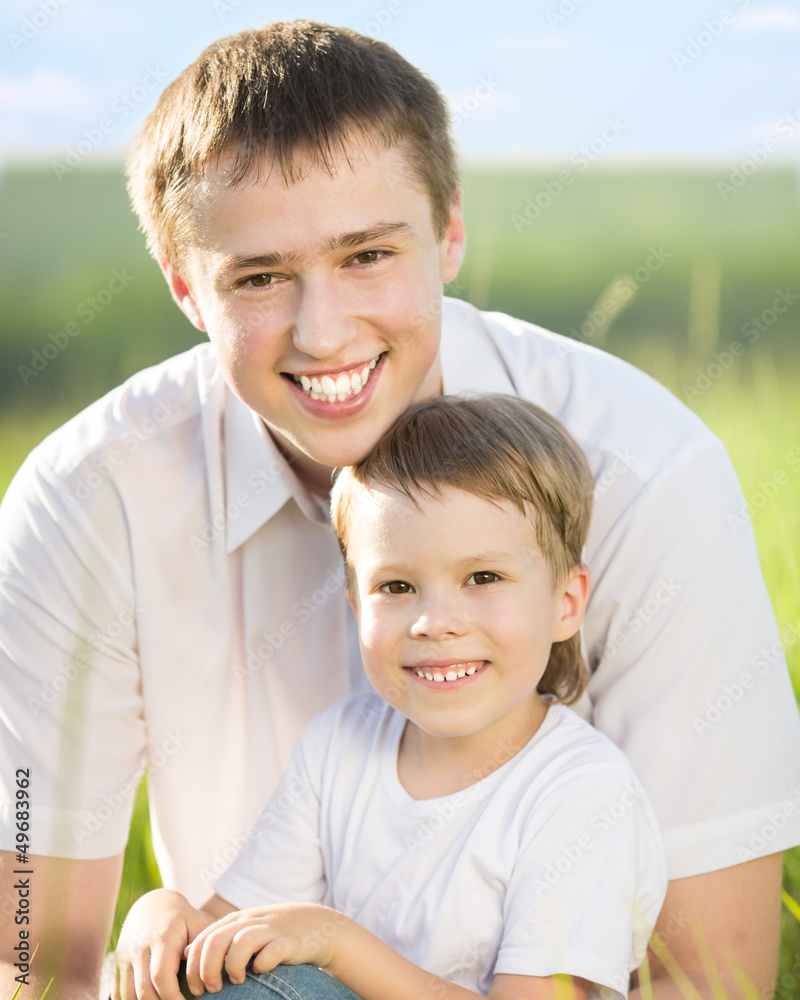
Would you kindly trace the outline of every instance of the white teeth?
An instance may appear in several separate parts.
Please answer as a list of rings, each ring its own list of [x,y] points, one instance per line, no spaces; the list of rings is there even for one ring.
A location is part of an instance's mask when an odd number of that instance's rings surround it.
[[[330,402],[343,401],[352,395],[357,395],[366,385],[371,373],[375,368],[380,360],[380,355],[358,372],[347,374],[343,373],[334,378],[328,375],[310,377],[306,375],[292,375],[293,380],[313,399],[317,400],[322,399]]]
[[[444,672],[437,670],[429,671],[422,668],[412,668],[418,677],[432,681],[441,683],[452,682],[467,676],[471,676],[483,668],[484,662],[477,666],[461,667],[454,665]]]

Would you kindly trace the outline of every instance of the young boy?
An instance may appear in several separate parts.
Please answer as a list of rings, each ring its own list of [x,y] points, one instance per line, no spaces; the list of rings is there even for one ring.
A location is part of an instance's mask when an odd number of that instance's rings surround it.
[[[666,868],[653,813],[623,753],[562,704],[577,700],[587,681],[578,634],[589,592],[589,570],[581,563],[592,503],[593,479],[580,449],[557,422],[530,403],[501,395],[474,399],[436,397],[403,415],[362,463],[341,472],[332,494],[332,520],[346,561],[348,597],[357,615],[363,663],[376,694],[353,695],[312,721],[294,751],[287,771],[241,854],[217,884],[204,913],[176,905],[175,894],[159,890],[139,902],[125,925],[117,958],[122,985],[116,996],[142,998],[176,966],[187,944],[188,982],[195,992],[221,989],[223,966],[233,983],[243,983],[250,959],[257,974],[282,963],[319,965],[365,1000],[402,1000],[429,995],[550,998],[558,976],[573,976],[575,997],[585,997],[595,985],[606,997],[627,995],[629,975],[642,959],[666,889]],[[253,982],[231,997],[272,996]]]

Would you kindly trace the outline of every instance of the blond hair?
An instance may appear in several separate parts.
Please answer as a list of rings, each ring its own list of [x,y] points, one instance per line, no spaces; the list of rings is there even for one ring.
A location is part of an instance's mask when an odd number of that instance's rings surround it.
[[[384,149],[403,144],[409,171],[430,198],[434,228],[439,238],[444,236],[459,182],[447,103],[434,83],[389,46],[350,29],[300,19],[240,32],[213,43],[165,89],[139,134],[127,161],[128,191],[153,254],[178,262],[191,236],[192,193],[210,169],[227,153],[233,157],[228,183],[235,186],[252,173],[278,166],[287,183],[298,179],[297,160],[306,157],[330,170],[350,138],[362,136]]]
[[[438,396],[410,408],[395,422],[363,461],[339,473],[331,496],[331,519],[346,561],[351,513],[360,488],[383,487],[402,492],[419,508],[421,497],[440,498],[446,488],[457,488],[487,500],[512,503],[530,520],[537,548],[549,566],[554,586],[566,580],[572,566],[581,565],[593,500],[594,480],[583,452],[557,420],[535,405],[513,396],[487,395],[476,398]],[[553,644],[548,664],[537,690],[569,705],[578,699],[586,687],[588,672],[580,650],[580,635]]]

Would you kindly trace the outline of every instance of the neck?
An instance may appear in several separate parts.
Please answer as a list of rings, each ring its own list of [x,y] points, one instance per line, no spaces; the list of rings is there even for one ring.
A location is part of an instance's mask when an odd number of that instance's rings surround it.
[[[475,733],[453,737],[434,736],[422,729],[409,720],[406,724],[398,752],[398,777],[401,784],[411,797],[420,800],[452,794],[464,789],[488,776],[519,753],[539,729],[549,709],[535,691],[532,696],[497,720]]]
[[[333,467],[318,463],[294,446],[283,436],[271,428],[267,426],[268,432],[301,483],[311,493],[326,499],[330,492]]]

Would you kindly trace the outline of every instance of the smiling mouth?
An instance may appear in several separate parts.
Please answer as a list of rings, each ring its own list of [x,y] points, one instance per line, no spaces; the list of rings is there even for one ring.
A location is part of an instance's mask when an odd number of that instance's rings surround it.
[[[412,666],[404,668],[413,672],[418,676],[429,681],[445,683],[454,681],[477,673],[484,669],[488,661],[469,661],[462,663],[450,665],[447,669],[441,668],[416,667]]]
[[[319,376],[297,375],[289,373],[283,373],[292,381],[308,396],[314,401],[324,401],[329,403],[340,402],[358,395],[365,387],[372,373],[383,357],[383,353],[362,367],[336,373],[326,374]]]

